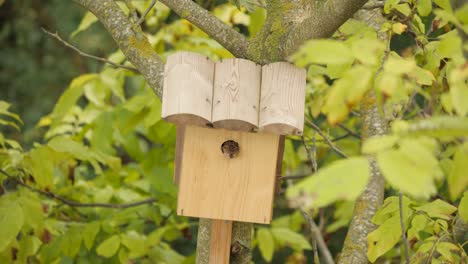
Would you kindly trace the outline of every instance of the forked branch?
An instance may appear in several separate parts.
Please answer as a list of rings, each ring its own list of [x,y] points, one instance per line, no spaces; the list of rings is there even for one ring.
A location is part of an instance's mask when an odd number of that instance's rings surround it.
[[[213,15],[211,13],[194,2],[190,0],[159,0],[183,18],[186,19],[202,30],[228,50],[236,57],[241,58],[245,58],[247,55],[247,51],[249,43],[245,36],[238,32],[228,25],[224,23]]]

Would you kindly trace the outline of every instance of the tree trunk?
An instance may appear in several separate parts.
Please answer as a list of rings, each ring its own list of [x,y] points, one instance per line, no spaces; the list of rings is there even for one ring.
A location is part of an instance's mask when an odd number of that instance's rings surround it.
[[[385,181],[378,168],[374,158],[370,156],[371,173],[371,177],[368,185],[361,196],[356,201],[352,219],[348,231],[342,251],[340,255],[338,263],[347,264],[360,264],[368,263],[367,252],[367,235],[377,227],[371,221],[373,217],[382,204],[384,197]],[[385,134],[387,129],[387,125],[381,113],[377,103],[375,94],[372,90],[364,96],[361,105],[362,131],[362,142],[371,137]],[[361,10],[356,13],[355,17],[365,22],[374,28],[378,32],[385,19],[382,15],[380,9],[372,10]],[[378,37],[385,40],[387,36],[382,34]],[[377,1],[368,1],[371,3]]]

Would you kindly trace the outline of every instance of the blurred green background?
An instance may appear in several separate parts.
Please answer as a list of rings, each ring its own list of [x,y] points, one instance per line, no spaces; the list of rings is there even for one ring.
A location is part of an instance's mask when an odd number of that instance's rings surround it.
[[[30,143],[38,131],[32,129],[41,117],[49,113],[52,109],[59,96],[66,88],[72,78],[84,73],[97,72],[102,65],[92,60],[86,59],[43,32],[40,28],[44,28],[52,32],[59,32],[63,38],[79,47],[84,51],[99,56],[105,56],[116,49],[116,45],[100,24],[96,23],[88,30],[71,38],[70,34],[75,30],[80,22],[85,10],[71,1],[54,0],[0,0],[0,99],[10,102],[12,106],[12,110],[21,116],[25,124],[23,131],[27,133],[23,139]]]

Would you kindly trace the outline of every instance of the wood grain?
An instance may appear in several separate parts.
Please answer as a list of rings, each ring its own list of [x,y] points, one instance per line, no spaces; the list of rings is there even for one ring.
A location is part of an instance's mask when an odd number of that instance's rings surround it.
[[[181,125],[177,125],[176,132],[176,144],[175,148],[174,173],[174,182],[178,187],[180,180],[180,170],[182,162],[183,149],[184,141],[185,126]]]
[[[279,142],[280,136],[272,134],[259,134],[220,129],[214,129],[191,126],[187,126],[185,130],[184,146],[180,176],[177,211],[179,215],[215,219],[261,223],[270,223],[272,214],[272,207],[276,177]],[[239,143],[240,149],[238,156],[231,159],[222,154],[220,146],[227,140],[233,140]]]
[[[210,249],[209,264],[229,264],[232,230],[232,222],[224,220],[212,220],[211,232]]]
[[[286,62],[277,62],[266,65],[262,67],[262,78],[260,106],[259,125],[260,130],[283,135],[291,134],[292,135],[301,135],[303,130],[306,78],[306,70],[298,68],[291,64]]]
[[[260,90],[261,66],[251,61],[243,59],[226,59],[215,64],[215,76],[213,98],[213,104],[212,121],[214,126],[230,129],[248,131],[258,127],[258,117]]]
[[[208,58],[199,54],[187,52],[179,52],[168,56],[165,67],[164,84],[162,103],[162,117],[170,122],[183,125],[191,124],[204,126],[211,122],[214,70],[214,63]]]

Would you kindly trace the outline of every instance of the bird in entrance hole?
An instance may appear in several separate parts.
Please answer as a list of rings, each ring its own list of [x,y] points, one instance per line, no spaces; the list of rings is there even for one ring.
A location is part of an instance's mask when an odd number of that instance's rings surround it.
[[[234,158],[238,156],[240,148],[239,149],[239,145],[236,141],[232,140],[228,140],[224,142],[223,143],[221,146],[221,150],[224,155],[228,158]]]

